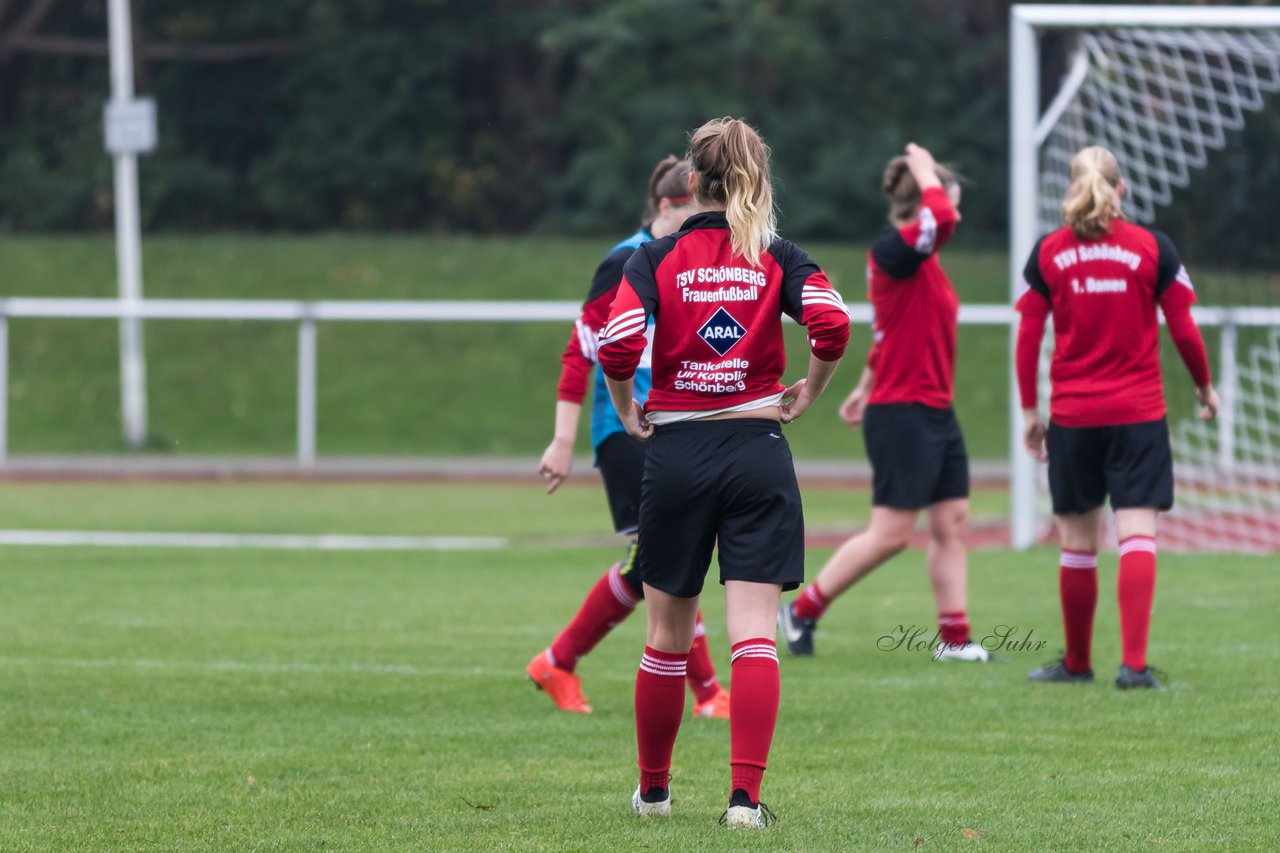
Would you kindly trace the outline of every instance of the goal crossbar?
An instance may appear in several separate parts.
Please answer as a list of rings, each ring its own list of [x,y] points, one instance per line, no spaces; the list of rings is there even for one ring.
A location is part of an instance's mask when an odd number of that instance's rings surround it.
[[[1280,8],[1246,7],[1208,7],[1074,4],[1066,5],[1038,4],[1020,4],[1012,6],[1011,15],[1014,23],[1044,28],[1105,28],[1154,26],[1175,28],[1192,27],[1215,29],[1280,27]]]

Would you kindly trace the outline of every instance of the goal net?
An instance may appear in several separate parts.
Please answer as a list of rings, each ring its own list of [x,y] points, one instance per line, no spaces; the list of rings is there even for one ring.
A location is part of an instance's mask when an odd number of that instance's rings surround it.
[[[1013,239],[1011,267],[1015,280],[1035,238],[1061,225],[1060,204],[1068,186],[1070,161],[1083,146],[1104,145],[1116,154],[1126,179],[1125,213],[1132,221],[1163,227],[1181,247],[1201,300],[1197,316],[1209,348],[1224,409],[1215,423],[1196,421],[1189,379],[1176,357],[1164,359],[1177,487],[1177,507],[1161,522],[1161,547],[1218,551],[1280,551],[1280,307],[1280,285],[1272,255],[1243,272],[1213,248],[1212,235],[1180,234],[1214,218],[1197,205],[1206,193],[1199,183],[1248,180],[1248,168],[1223,171],[1221,161],[1241,162],[1242,136],[1250,122],[1280,111],[1280,9],[1201,7],[1014,6],[1013,14]],[[1014,545],[1025,546],[1048,534],[1050,527],[1044,470],[1031,467],[1018,439],[1020,423],[1015,396],[1012,402]],[[1037,84],[1042,70],[1058,87],[1041,112]],[[1041,371],[1041,401],[1048,401],[1049,335]],[[1214,208],[1220,221],[1231,214]]]

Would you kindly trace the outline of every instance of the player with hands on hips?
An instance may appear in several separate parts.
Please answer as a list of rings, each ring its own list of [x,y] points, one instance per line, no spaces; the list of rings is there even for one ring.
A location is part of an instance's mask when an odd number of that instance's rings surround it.
[[[549,647],[535,655],[526,668],[527,675],[562,711],[592,713],[576,670],[577,663],[633,611],[644,594],[635,565],[636,536],[645,448],[624,432],[624,426],[615,413],[597,363],[598,337],[621,279],[625,263],[641,244],[677,231],[695,208],[688,186],[689,163],[671,155],[657,164],[650,178],[647,205],[640,230],[615,246],[600,264],[561,359],[562,369],[558,384],[554,436],[540,460],[539,473],[547,480],[547,493],[554,493],[569,474],[581,411],[589,382],[594,378],[591,408],[591,431],[596,467],[600,469],[616,532],[628,538],[627,553],[596,581],[571,622],[562,630]],[[695,717],[727,718],[730,698],[717,681],[700,615],[687,671],[687,683],[694,695]],[[644,358],[636,373],[637,392],[647,395],[651,374]]]
[[[804,580],[804,537],[802,507],[792,459],[781,425],[800,416],[824,390],[848,342],[849,314],[822,270],[798,247],[776,235],[768,150],[756,130],[737,118],[710,121],[690,135],[690,189],[700,209],[677,234],[641,246],[630,259],[600,339],[599,355],[616,412],[632,436],[648,440],[641,500],[638,569],[644,584],[649,626],[634,690],[640,779],[631,801],[638,816],[651,817],[671,814],[670,770],[684,702],[683,684],[700,596],[714,549],[718,549],[731,651],[729,802],[721,821],[731,828],[762,828],[771,821],[771,811],[760,802],[760,787],[777,721],[780,683],[773,624],[780,593]],[[811,353],[806,379],[786,387],[779,381],[786,366],[782,314],[807,327]],[[648,344],[643,333],[653,317],[652,388],[641,413],[634,400],[634,372]]]

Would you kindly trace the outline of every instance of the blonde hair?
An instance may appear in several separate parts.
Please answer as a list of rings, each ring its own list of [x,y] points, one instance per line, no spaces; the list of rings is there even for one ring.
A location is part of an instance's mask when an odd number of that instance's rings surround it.
[[[674,155],[669,155],[656,165],[650,177],[646,205],[641,221],[646,230],[651,227],[658,214],[659,202],[663,198],[688,201],[689,192],[686,179],[691,168],[688,160],[678,158]]]
[[[687,156],[697,174],[695,197],[704,206],[724,208],[730,230],[732,251],[743,257],[753,266],[759,266],[761,250],[777,239],[776,214],[774,206],[769,163],[770,150],[755,129],[739,119],[726,117],[709,121],[691,134]]]
[[[1108,233],[1113,220],[1123,217],[1118,186],[1122,177],[1117,159],[1107,148],[1092,145],[1080,151],[1072,160],[1070,171],[1071,182],[1062,205],[1063,219],[1079,239],[1096,239]]]
[[[890,202],[889,216],[891,223],[898,224],[911,220],[921,202],[922,193],[909,167],[906,156],[900,155],[891,159],[887,165],[883,175],[881,189]],[[948,190],[960,184],[960,177],[949,167],[935,163],[935,172],[944,188]]]

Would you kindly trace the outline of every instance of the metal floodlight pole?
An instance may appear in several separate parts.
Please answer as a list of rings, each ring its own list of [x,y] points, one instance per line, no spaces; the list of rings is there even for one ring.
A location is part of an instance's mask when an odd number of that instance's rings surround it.
[[[135,308],[142,299],[142,275],[137,152],[117,150],[114,154],[114,198],[119,298],[125,308]],[[136,449],[144,444],[147,433],[146,371],[142,320],[135,314],[126,314],[120,318],[120,357],[121,401],[124,435],[127,446]],[[109,32],[112,103],[122,104],[133,101],[134,95],[132,28],[129,0],[109,0]]]

